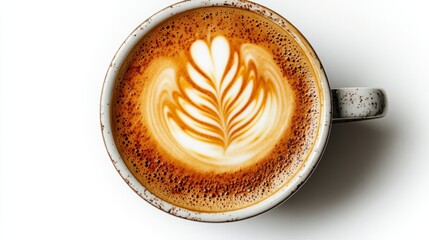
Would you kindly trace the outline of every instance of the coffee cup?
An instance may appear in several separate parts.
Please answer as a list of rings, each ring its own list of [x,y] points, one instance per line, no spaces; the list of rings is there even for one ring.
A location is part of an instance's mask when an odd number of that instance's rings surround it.
[[[332,123],[363,120],[383,117],[386,113],[387,100],[383,90],[375,88],[349,88],[331,89],[321,63],[313,49],[301,33],[288,21],[270,9],[255,3],[241,0],[225,1],[194,0],[177,3],[160,11],[145,21],[133,31],[120,47],[108,68],[102,91],[100,109],[101,127],[105,145],[114,166],[125,181],[134,191],[150,204],[172,215],[195,221],[216,222],[234,221],[252,217],[271,209],[288,199],[304,184],[319,163],[328,140]]]

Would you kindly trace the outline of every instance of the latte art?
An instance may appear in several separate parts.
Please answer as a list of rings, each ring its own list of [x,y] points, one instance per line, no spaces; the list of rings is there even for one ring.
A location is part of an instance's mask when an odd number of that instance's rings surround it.
[[[149,71],[153,72],[152,84],[148,87],[142,116],[146,116],[156,141],[169,153],[176,158],[192,164],[198,162],[216,166],[241,164],[256,157],[261,157],[273,147],[287,125],[289,102],[293,100],[289,93],[289,87],[282,77],[280,71],[267,51],[254,44],[242,44],[237,52],[232,50],[226,38],[222,36],[217,36],[210,42],[196,40],[190,47],[190,58],[185,65],[186,73],[182,73],[177,70],[184,67],[168,59],[162,59],[149,66]]]

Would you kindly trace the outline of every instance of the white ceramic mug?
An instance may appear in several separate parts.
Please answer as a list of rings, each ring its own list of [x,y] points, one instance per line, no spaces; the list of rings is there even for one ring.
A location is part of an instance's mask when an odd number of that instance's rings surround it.
[[[342,122],[378,118],[385,115],[387,103],[384,91],[380,89],[368,88],[355,88],[331,89],[322,66],[313,49],[301,33],[285,19],[273,11],[256,3],[240,0],[197,0],[181,2],[168,7],[160,11],[145,21],[131,33],[121,46],[114,57],[105,77],[101,98],[100,113],[102,133],[107,150],[116,169],[128,185],[145,200],[156,207],[175,216],[191,220],[211,222],[220,222],[240,220],[254,216],[273,208],[289,198],[308,178],[314,170],[321,158],[329,137],[332,122]],[[158,24],[173,15],[192,9],[210,6],[228,6],[250,10],[276,23],[281,27],[289,29],[291,34],[305,51],[313,66],[320,81],[322,99],[321,122],[314,148],[308,158],[295,176],[277,192],[262,201],[248,207],[239,210],[211,213],[199,212],[186,209],[173,205],[160,199],[147,190],[131,173],[121,158],[112,135],[111,126],[110,104],[112,99],[112,94],[119,70],[130,52],[140,39]]]

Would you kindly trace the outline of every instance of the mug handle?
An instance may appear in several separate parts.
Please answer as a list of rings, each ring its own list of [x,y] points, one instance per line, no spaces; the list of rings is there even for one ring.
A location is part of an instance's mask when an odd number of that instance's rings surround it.
[[[383,89],[373,88],[337,88],[331,90],[333,105],[333,122],[337,123],[353,121],[358,121],[377,118],[380,118],[386,115],[387,109],[387,99],[385,91]]]

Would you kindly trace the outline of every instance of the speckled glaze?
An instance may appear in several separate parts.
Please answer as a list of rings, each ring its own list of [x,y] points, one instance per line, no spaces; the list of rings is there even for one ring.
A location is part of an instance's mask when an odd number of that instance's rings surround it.
[[[385,92],[381,89],[367,88],[342,88],[340,89],[332,89],[333,111],[333,122],[335,123],[340,122],[357,121],[369,119],[378,118],[385,116],[387,111],[387,100]]]
[[[332,109],[334,109],[335,121],[343,121],[379,117],[385,113],[385,102],[380,96],[376,102],[378,107],[367,109],[375,99],[371,99],[372,94],[377,95],[377,90],[360,91],[355,88],[349,91],[338,89],[331,92],[327,78],[322,66],[313,49],[303,36],[285,19],[273,11],[255,3],[241,0],[197,0],[193,1],[186,1],[175,4],[160,11],[138,26],[123,43],[114,57],[108,69],[105,79],[101,96],[100,111],[101,129],[107,151],[115,168],[132,190],[152,205],[172,215],[190,220],[208,222],[224,222],[240,220],[255,216],[275,207],[293,195],[305,182],[314,170],[320,160],[328,140],[333,117]],[[172,15],[196,8],[208,6],[231,6],[250,10],[257,13],[287,29],[292,29],[296,31],[288,31],[306,52],[320,80],[322,109],[321,114],[321,122],[316,141],[313,149],[304,165],[291,181],[273,195],[254,205],[238,210],[214,213],[197,212],[175,206],[158,198],[150,192],[134,177],[126,166],[117,149],[112,135],[111,126],[110,104],[117,75],[121,66],[132,49],[145,34],[158,24]],[[360,99],[361,95],[365,104],[356,106]],[[352,100],[346,96],[354,93]],[[332,100],[337,106],[332,108]],[[332,93],[337,97],[332,99]],[[380,107],[384,110],[379,111]]]

